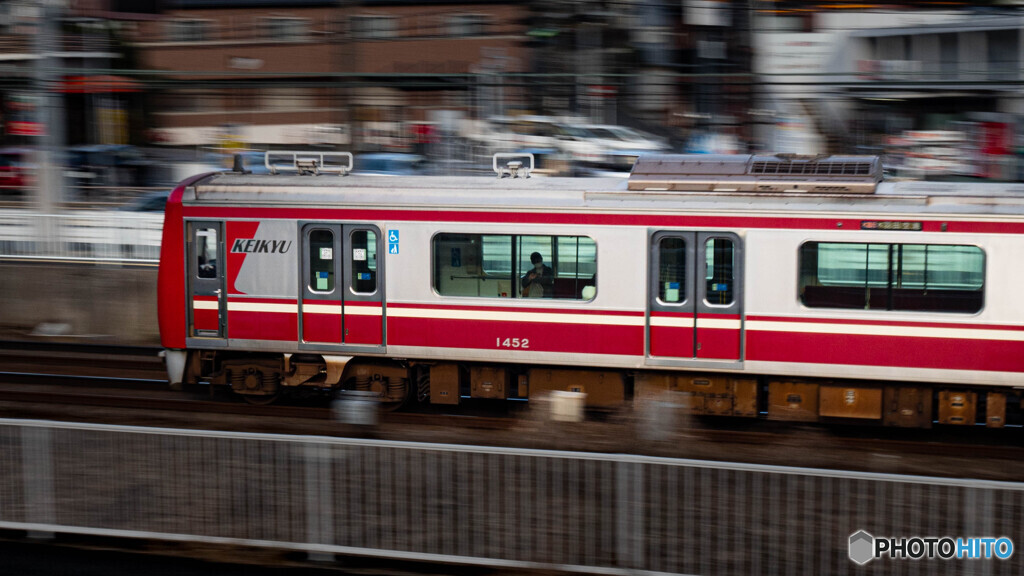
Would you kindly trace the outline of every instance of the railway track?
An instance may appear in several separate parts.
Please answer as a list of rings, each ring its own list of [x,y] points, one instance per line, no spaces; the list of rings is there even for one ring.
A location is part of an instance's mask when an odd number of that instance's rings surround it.
[[[250,405],[232,397],[211,399],[209,394],[195,387],[185,392],[169,391],[166,387],[166,381],[143,379],[119,378],[0,372],[0,402],[28,404],[41,403],[64,406],[90,406],[122,409],[155,410],[175,412],[230,415],[263,418],[335,421],[333,409],[326,405],[316,406],[286,403],[270,405]],[[506,429],[514,420],[510,418],[432,413],[386,413],[380,416],[387,424],[409,424],[452,425],[460,427],[481,429]]]
[[[917,474],[1013,479],[1024,477],[1024,430],[949,429],[911,430],[810,425],[802,426],[779,422],[738,420],[734,422],[649,414],[640,409],[593,414],[583,423],[549,422],[537,408],[468,402],[452,413],[429,406],[414,406],[410,411],[379,414],[378,425],[370,427],[342,424],[326,399],[296,399],[268,406],[252,406],[229,394],[198,385],[179,392],[168,390],[156,348],[110,348],[92,345],[9,343],[0,343],[0,416],[244,431],[337,436],[364,436],[387,439],[606,452],[632,452],[666,456]]]
[[[0,371],[10,373],[62,376],[95,377],[107,377],[111,382],[119,380],[165,380],[165,369],[159,356],[160,348],[137,346],[112,346],[101,344],[13,341],[0,341]]]
[[[0,342],[0,402],[24,404],[48,404],[54,406],[84,406],[208,414],[237,415],[258,418],[293,419],[335,421],[327,399],[297,400],[263,406],[246,404],[234,395],[212,391],[206,386],[193,386],[179,393],[168,388],[163,364],[158,355],[160,349],[153,347],[113,347],[91,344],[37,343],[18,341]],[[432,425],[485,429],[505,429],[514,421],[508,417],[495,417],[482,414],[446,414],[435,411],[427,413],[385,413],[381,417],[390,424],[415,424],[425,422]]]

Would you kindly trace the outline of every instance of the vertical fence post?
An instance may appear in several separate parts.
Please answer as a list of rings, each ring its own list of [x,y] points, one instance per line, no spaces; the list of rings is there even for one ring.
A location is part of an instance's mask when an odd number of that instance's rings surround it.
[[[23,469],[23,484],[25,508],[25,522],[31,524],[52,525],[56,524],[54,483],[53,473],[51,429],[42,427],[26,426],[21,429]],[[29,538],[51,539],[55,536],[52,531],[32,530],[28,534]]]
[[[639,568],[642,562],[644,537],[643,532],[643,511],[640,496],[642,492],[642,469],[641,464],[629,461],[619,461],[615,465],[616,475],[615,489],[616,499],[616,546],[617,564],[624,568]]]
[[[305,473],[305,488],[308,542],[312,544],[321,544],[330,545],[334,543],[332,483],[332,470],[330,446],[320,443],[307,443],[305,447],[304,461]],[[335,555],[324,552],[309,552],[308,557],[314,561],[332,562]]]
[[[617,564],[622,567],[627,567],[632,565],[630,550],[628,543],[632,533],[629,514],[631,506],[629,495],[630,488],[629,475],[629,462],[618,462],[615,467],[616,473],[615,491],[616,497],[615,503],[616,517],[616,537],[615,537]]]

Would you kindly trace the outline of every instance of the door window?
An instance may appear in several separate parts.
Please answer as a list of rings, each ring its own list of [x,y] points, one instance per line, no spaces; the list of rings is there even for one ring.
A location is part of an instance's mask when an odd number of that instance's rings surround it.
[[[367,294],[375,292],[377,288],[377,267],[376,256],[377,236],[375,232],[368,230],[357,230],[351,233],[351,288],[353,292]]]
[[[705,280],[706,284],[706,302],[710,305],[731,305],[734,300],[734,252],[733,241],[725,238],[709,238],[706,242],[705,248],[706,266]]]
[[[309,239],[309,269],[310,273],[309,288],[312,292],[321,293],[328,293],[333,292],[335,283],[334,254],[334,235],[332,231],[323,229],[318,229],[310,232]]]
[[[685,276],[686,272],[685,239],[674,237],[665,237],[660,240],[658,248],[659,258],[658,300],[665,304],[676,304],[686,301]]]
[[[198,278],[218,278],[217,268],[218,264],[217,260],[218,244],[216,228],[198,228],[196,231],[196,269]]]

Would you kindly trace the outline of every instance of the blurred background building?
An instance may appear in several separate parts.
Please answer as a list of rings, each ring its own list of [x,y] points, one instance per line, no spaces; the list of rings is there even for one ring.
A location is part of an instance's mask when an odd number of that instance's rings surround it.
[[[30,187],[43,176],[38,166],[53,163],[64,169],[49,181],[63,187],[164,185],[204,166],[224,166],[231,152],[272,147],[345,149],[356,152],[414,154],[437,166],[471,166],[496,151],[528,149],[586,167],[621,170],[643,151],[884,154],[891,172],[909,177],[1021,179],[1024,163],[1020,161],[1023,2],[818,2],[802,0],[411,1],[391,0],[9,0],[0,4],[0,186],[9,191]],[[52,153],[44,164],[37,151]]]

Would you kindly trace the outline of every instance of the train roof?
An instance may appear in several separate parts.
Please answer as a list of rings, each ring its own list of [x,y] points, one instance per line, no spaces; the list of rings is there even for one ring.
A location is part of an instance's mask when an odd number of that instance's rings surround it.
[[[751,168],[765,171],[764,157],[744,155],[733,156],[654,155],[641,157],[629,178],[587,178],[541,177],[520,178],[475,176],[387,176],[322,174],[318,175],[217,173],[197,181],[184,192],[183,203],[191,205],[295,206],[337,206],[395,208],[577,211],[596,210],[678,212],[708,211],[767,212],[838,212],[994,216],[1024,216],[1024,184],[960,182],[882,181],[880,162],[874,161],[868,174],[853,164],[869,157],[828,157],[842,163],[843,168],[797,165],[795,174],[750,176]],[[715,173],[715,162],[729,165],[719,169],[726,174]],[[817,170],[839,172],[835,174],[813,173]],[[697,161],[701,166],[682,166]],[[792,158],[781,158],[792,165]]]

